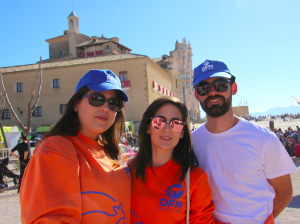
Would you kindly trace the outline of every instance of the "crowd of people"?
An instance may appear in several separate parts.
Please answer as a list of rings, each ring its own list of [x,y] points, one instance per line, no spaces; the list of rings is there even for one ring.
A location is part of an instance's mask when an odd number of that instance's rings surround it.
[[[295,129],[293,129],[290,127],[287,128],[289,129],[284,130],[284,133],[281,129],[281,128],[276,129],[276,127],[273,131],[280,141],[284,146],[290,156],[295,156],[295,147],[296,145],[300,145],[300,129],[297,125]]]
[[[290,175],[297,170],[287,151],[274,135],[268,129],[234,115],[231,99],[237,92],[236,78],[224,62],[216,60],[207,60],[195,68],[193,83],[196,98],[207,115],[207,122],[191,133],[190,121],[187,107],[178,98],[171,96],[163,96],[153,101],[143,114],[138,133],[133,136],[131,132],[125,132],[123,104],[129,100],[127,94],[122,90],[119,78],[111,70],[89,70],[79,81],[63,115],[50,132],[45,135],[25,170],[20,191],[21,217],[22,223],[124,223],[195,223],[212,224],[249,223],[274,224],[276,218],[289,203],[292,197],[292,185]],[[119,142],[132,146],[140,146],[137,155],[126,163],[122,159]],[[287,142],[297,134],[291,130],[287,130]],[[276,135],[285,136],[280,130],[276,130]]]
[[[266,119],[274,119],[272,120],[280,118],[284,121],[290,121],[294,119],[299,119],[300,117],[300,113],[294,114],[290,114],[284,113],[286,114],[278,115],[270,115],[272,114],[265,116],[254,116],[250,115],[246,116],[241,116],[245,119],[249,121],[262,121]]]

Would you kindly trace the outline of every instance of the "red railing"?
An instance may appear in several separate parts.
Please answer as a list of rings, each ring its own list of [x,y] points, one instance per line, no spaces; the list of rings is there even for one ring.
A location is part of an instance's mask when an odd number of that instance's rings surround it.
[[[130,80],[125,80],[127,81],[121,81],[121,87],[124,88],[129,88],[130,86]]]
[[[96,55],[102,55],[103,53],[103,51],[96,51],[96,53],[95,51]]]
[[[78,54],[78,57],[81,58],[85,57],[85,56],[84,52],[83,54]]]
[[[94,56],[94,52],[89,52],[88,51],[87,56]]]

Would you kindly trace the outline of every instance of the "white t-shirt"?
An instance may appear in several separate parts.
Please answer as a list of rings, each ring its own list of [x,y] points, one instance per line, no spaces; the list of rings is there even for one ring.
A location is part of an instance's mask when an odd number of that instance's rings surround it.
[[[273,200],[275,196],[274,190],[267,180],[288,174],[297,171],[297,169],[283,146],[274,133],[263,127],[242,119],[234,127],[222,133],[212,133],[207,130],[204,124],[192,133],[195,153],[199,161],[200,167],[207,173],[213,194],[213,199],[216,208],[213,216],[218,220],[226,223],[237,224],[255,223],[260,224],[264,223],[273,210]]]

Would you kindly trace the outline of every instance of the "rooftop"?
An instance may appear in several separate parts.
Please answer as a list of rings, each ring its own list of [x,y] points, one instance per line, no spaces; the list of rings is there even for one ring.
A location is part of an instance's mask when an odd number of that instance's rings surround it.
[[[135,59],[147,57],[149,57],[145,55],[135,54],[120,54],[116,55],[110,55],[94,57],[84,58],[78,59],[74,59],[63,61],[54,62],[48,63],[42,63],[41,67],[44,69],[49,68],[53,68],[70,66],[86,64],[98,63],[105,62],[122,60]],[[28,64],[30,65],[25,65],[8,67],[4,67],[0,68],[0,72],[4,74],[6,73],[19,72],[24,71],[37,70],[39,66],[39,64]]]

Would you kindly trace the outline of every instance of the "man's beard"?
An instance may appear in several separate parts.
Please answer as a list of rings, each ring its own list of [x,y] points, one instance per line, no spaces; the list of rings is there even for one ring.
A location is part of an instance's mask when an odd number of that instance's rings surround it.
[[[218,95],[217,95],[213,97],[211,96],[207,98],[204,102],[203,104],[200,100],[200,103],[202,108],[207,114],[209,116],[214,118],[222,116],[228,112],[231,106],[232,100],[232,94],[230,94],[230,96],[226,102],[225,97]],[[224,102],[223,103],[221,106],[217,105],[212,105],[211,108],[207,107],[207,101],[210,100],[214,99],[217,98],[222,98],[220,99]]]

